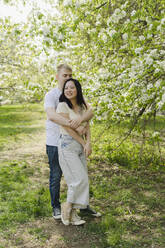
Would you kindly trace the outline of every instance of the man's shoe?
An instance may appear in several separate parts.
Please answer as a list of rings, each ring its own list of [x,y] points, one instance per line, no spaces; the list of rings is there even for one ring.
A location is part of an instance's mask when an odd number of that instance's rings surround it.
[[[71,224],[74,225],[81,225],[85,224],[86,221],[81,219],[80,215],[79,217],[76,210],[77,209],[72,209],[71,216]]]
[[[56,208],[58,207],[54,208],[53,209],[53,218],[57,220],[60,219],[61,219],[61,212],[60,208]]]
[[[95,217],[101,217],[101,213],[99,212],[97,212],[94,210],[88,205],[86,209],[80,209],[80,213],[82,213],[84,215],[89,215]]]

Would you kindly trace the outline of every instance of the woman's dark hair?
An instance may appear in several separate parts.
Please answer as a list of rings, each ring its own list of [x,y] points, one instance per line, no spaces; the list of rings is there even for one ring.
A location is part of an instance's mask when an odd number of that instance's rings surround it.
[[[67,82],[72,81],[74,83],[77,90],[77,94],[76,101],[77,99],[77,104],[81,107],[85,106],[86,110],[87,109],[87,105],[86,104],[83,96],[82,91],[81,85],[78,80],[71,78],[69,79],[65,82],[62,90],[62,94],[60,95],[59,102],[66,102],[68,106],[72,109],[73,109],[73,106],[70,100],[66,98],[65,94],[64,93],[65,87]]]

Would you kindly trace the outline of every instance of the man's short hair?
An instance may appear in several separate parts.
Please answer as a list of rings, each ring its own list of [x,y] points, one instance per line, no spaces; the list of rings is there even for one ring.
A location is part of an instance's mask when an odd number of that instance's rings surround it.
[[[57,66],[57,73],[60,72],[61,69],[65,69],[71,71],[72,71],[72,68],[67,64],[59,64],[61,65]]]

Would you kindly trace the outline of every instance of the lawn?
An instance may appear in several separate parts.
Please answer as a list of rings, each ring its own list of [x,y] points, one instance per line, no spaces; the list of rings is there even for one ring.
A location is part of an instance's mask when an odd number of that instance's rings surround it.
[[[157,143],[153,144],[148,140],[144,145],[140,133],[137,129],[118,149],[116,149],[122,138],[129,129],[128,123],[123,123],[116,125],[112,124],[110,128],[106,129],[105,123],[95,123],[92,128],[93,153],[88,161],[90,184],[90,204],[103,214],[100,219],[95,219],[84,215],[84,218],[87,222],[84,227],[66,227],[60,222],[56,223],[51,216],[50,198],[49,194],[48,185],[49,170],[45,153],[45,115],[42,104],[32,104],[28,105],[1,106],[0,111],[0,248],[17,247],[49,247],[68,248],[72,247],[101,248],[140,248],[144,247],[149,248],[165,248],[165,183],[164,163],[163,130],[165,122],[164,117],[159,117],[156,128],[162,131],[161,150],[161,158],[157,147]],[[150,122],[146,128],[146,137],[155,128],[154,123]],[[63,181],[61,189],[61,199],[64,200],[66,196],[66,187]],[[143,143],[143,149],[140,147]]]

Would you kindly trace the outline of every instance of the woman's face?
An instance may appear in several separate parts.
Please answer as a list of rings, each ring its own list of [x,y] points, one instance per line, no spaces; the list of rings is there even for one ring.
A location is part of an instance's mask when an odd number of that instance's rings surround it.
[[[65,86],[64,93],[65,97],[70,100],[75,99],[77,96],[77,90],[75,85],[73,81],[68,81]]]

